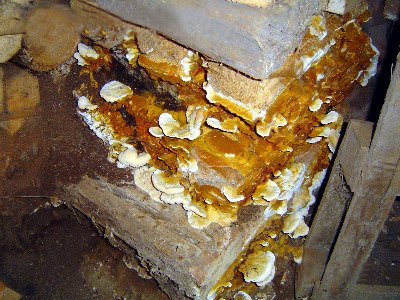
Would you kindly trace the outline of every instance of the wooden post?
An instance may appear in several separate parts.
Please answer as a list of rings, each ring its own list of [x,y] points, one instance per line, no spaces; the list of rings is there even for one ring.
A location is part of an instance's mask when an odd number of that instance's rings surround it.
[[[303,253],[303,260],[297,271],[296,286],[296,297],[301,298],[310,296],[313,290],[315,283],[320,281],[322,277],[332,249],[335,237],[339,229],[347,208],[347,206],[352,197],[352,192],[359,182],[361,175],[361,170],[366,160],[371,141],[372,135],[373,124],[369,122],[354,120],[350,120],[349,124],[339,149],[322,199],[305,243]]]
[[[328,263],[320,286],[313,294],[312,299],[322,299],[343,298],[345,293],[354,287],[365,262],[369,255],[393,204],[395,196],[399,194],[399,182],[400,136],[400,67],[398,64],[393,73],[392,78],[381,113],[367,159],[361,175],[361,183],[355,192],[330,259]],[[399,61],[400,55],[396,57]]]

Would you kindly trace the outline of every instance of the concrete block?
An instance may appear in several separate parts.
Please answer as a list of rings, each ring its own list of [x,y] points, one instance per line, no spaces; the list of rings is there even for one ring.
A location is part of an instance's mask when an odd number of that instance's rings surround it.
[[[125,20],[157,31],[181,44],[191,48],[257,79],[263,79],[281,66],[288,55],[298,46],[312,15],[320,11],[320,0],[294,0],[288,1],[283,4],[268,1],[268,6],[261,8],[220,0],[185,1],[173,0],[166,1],[154,0],[145,2],[128,0],[122,1],[84,0],[90,4],[96,6]]]

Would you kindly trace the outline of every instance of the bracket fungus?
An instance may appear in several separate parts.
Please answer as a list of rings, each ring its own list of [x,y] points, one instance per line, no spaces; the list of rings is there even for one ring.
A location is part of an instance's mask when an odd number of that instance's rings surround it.
[[[119,161],[121,167],[135,167],[135,168],[144,166],[145,165],[150,162],[151,158],[151,157],[148,153],[144,153],[138,154],[137,150],[133,147],[130,147],[125,150],[118,155],[118,163]]]
[[[271,282],[274,277],[275,273],[275,255],[271,251],[267,251],[259,250],[248,255],[246,259],[243,264],[239,267],[239,271],[243,273],[245,282],[253,282],[260,286],[264,286],[270,282]]]
[[[97,106],[99,105],[95,105],[91,103],[89,99],[85,96],[80,96],[78,99],[78,108],[82,110],[93,110],[99,107]]]
[[[186,112],[186,116],[187,124],[183,125],[178,121],[174,119],[170,113],[162,113],[159,117],[159,125],[166,136],[175,138],[193,140],[197,139],[201,133],[201,127],[204,122],[205,118],[205,114],[206,108],[202,107],[189,106]]]
[[[151,178],[153,183],[154,187],[161,192],[172,195],[175,194],[179,194],[184,192],[184,187],[180,184],[179,179],[179,178],[167,175],[166,173],[158,169],[156,169],[153,173]]]
[[[79,43],[77,49],[78,47],[78,53],[77,51],[74,55],[74,57],[77,61],[78,65],[83,66],[87,65],[89,63],[84,59],[98,59],[99,57],[99,55],[93,48],[82,43]]]
[[[130,87],[118,81],[113,80],[104,85],[100,91],[100,96],[105,100],[108,102],[116,102],[121,100],[129,96],[133,95],[133,92]]]

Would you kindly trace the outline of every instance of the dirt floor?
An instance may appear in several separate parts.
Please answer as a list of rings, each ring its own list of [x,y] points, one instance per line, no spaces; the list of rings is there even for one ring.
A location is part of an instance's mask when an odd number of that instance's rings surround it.
[[[25,299],[163,299],[168,299],[164,293],[159,289],[155,280],[141,278],[136,271],[127,268],[123,259],[124,254],[110,245],[104,238],[99,235],[89,220],[77,212],[62,206],[55,208],[49,205],[48,199],[38,198],[13,198],[0,202],[0,280],[23,295]]]
[[[0,205],[0,280],[30,299],[168,299],[154,280],[141,278],[137,271],[127,268],[123,258],[125,254],[107,242],[87,218],[79,213],[64,206],[53,207],[50,203],[50,197],[58,184],[77,182],[83,174],[113,178],[116,182],[132,180],[131,175],[110,163],[106,163],[107,151],[100,140],[87,129],[76,113],[76,101],[71,95],[78,73],[75,61],[71,60],[69,76],[65,76],[60,73],[32,73],[40,79],[40,103],[34,112],[23,114],[25,120],[21,129],[14,135],[0,128]],[[351,117],[376,121],[381,103],[382,93],[388,83],[388,73],[393,52],[387,43],[397,39],[399,29],[382,17],[382,1],[371,1],[375,18],[365,27],[382,53],[380,61],[380,75],[365,89],[357,88],[347,102]],[[400,259],[398,250],[400,246],[400,202],[396,201],[395,205],[362,276],[359,281],[363,283],[386,285],[400,285]],[[293,299],[293,284],[284,286],[280,299]],[[11,76],[15,69],[15,62],[3,66],[6,76]],[[377,79],[382,86],[376,84]]]

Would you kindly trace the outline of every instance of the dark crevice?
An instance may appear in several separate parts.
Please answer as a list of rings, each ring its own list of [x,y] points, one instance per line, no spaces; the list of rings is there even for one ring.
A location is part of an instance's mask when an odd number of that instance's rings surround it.
[[[400,22],[398,21],[393,23],[389,31],[388,37],[389,45],[387,50],[387,54],[384,60],[380,62],[381,66],[381,70],[379,74],[376,79],[377,83],[373,95],[369,112],[366,120],[373,122],[377,122],[379,118],[380,112],[383,105],[387,90],[390,84],[392,71],[396,63],[396,59],[399,52],[400,38]]]

